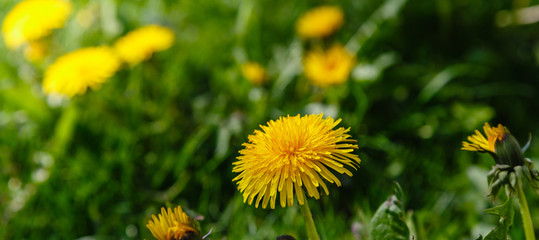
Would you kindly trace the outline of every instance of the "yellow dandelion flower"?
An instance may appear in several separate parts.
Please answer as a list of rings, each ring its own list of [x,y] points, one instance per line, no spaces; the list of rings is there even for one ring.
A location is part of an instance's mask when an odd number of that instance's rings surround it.
[[[103,47],[91,47],[80,49],[64,55],[60,57],[46,69],[43,84],[44,93],[55,93],[69,96],[71,97],[77,94],[84,94],[88,87],[97,88],[117,71],[120,65],[120,60],[109,47],[101,46]]]
[[[201,239],[199,230],[196,229],[191,218],[190,219],[184,211],[183,213],[181,206],[177,206],[173,211],[171,208],[161,208],[161,212],[158,216],[152,215],[152,220],[149,220],[146,226],[152,233],[154,237],[158,240],[174,240]]]
[[[52,31],[54,29],[63,27],[66,20],[71,11],[71,6],[70,2],[63,0],[24,0],[16,5],[7,15],[2,24],[2,33],[7,47],[11,49],[15,49],[27,42],[39,39],[49,35]]]
[[[340,8],[332,6],[322,6],[313,9],[303,14],[297,22],[296,25],[296,29],[299,35],[304,38],[320,38],[325,37],[331,34],[341,27],[344,21],[343,11]]]
[[[355,63],[355,58],[350,54],[349,54],[345,48],[339,45],[335,45],[327,51],[317,50],[308,53],[304,59],[304,71],[307,78],[316,86],[325,87],[332,85],[341,84],[347,81],[351,71]]]
[[[488,152],[495,153],[495,144],[497,140],[501,141],[509,135],[509,133],[505,127],[500,124],[496,127],[492,127],[486,122],[483,128],[485,133],[486,137],[480,132],[477,130],[475,130],[475,135],[469,136],[468,139],[469,142],[462,142],[463,145],[462,150],[474,151],[483,152]]]
[[[48,47],[47,43],[39,40],[37,41],[33,41],[29,42],[29,44],[24,47],[24,57],[29,61],[33,62],[37,62],[41,61],[47,56],[48,52]]]
[[[171,29],[157,25],[148,25],[130,32],[123,37],[117,40],[114,46],[115,50],[122,60],[132,66],[150,58],[154,52],[165,50],[171,47],[174,41],[174,34]]]
[[[489,153],[494,159],[497,164],[513,166],[520,166],[525,164],[522,154],[524,150],[520,146],[517,140],[509,132],[507,128],[500,124],[496,127],[492,127],[486,122],[483,128],[486,137],[477,130],[476,129],[474,135],[468,137],[468,142],[463,142],[462,150],[482,152],[483,153]]]
[[[249,62],[242,64],[241,69],[243,76],[253,84],[255,85],[259,85],[267,81],[268,76],[266,71],[260,64],[253,62]]]
[[[240,173],[232,180],[237,182],[239,191],[243,193],[243,201],[251,205],[256,198],[255,207],[258,207],[262,199],[262,208],[266,208],[269,203],[274,210],[278,192],[281,207],[292,206],[294,199],[294,191],[300,206],[305,202],[304,187],[308,196],[320,199],[320,188],[324,189],[325,194],[329,194],[328,188],[323,179],[340,187],[341,183],[331,170],[342,174],[353,175],[344,165],[355,168],[359,166],[360,158],[351,152],[358,147],[347,133],[350,129],[339,128],[333,129],[341,120],[335,120],[330,117],[323,119],[323,114],[317,115],[280,117],[277,121],[270,120],[266,126],[260,126],[263,131],[255,130],[253,135],[248,136],[249,142],[242,145],[246,147],[238,152],[241,154],[233,164],[233,172]]]

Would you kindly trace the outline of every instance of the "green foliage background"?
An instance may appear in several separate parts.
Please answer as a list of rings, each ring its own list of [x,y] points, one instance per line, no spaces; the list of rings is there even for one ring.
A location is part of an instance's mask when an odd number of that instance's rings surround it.
[[[331,186],[330,195],[309,203],[322,239],[366,239],[369,219],[392,191],[394,179],[400,183],[406,196],[407,222],[416,239],[474,239],[496,226],[497,218],[482,212],[493,205],[487,196],[486,174],[493,162],[488,155],[461,151],[461,142],[486,122],[505,124],[522,144],[530,134],[538,137],[539,29],[537,24],[498,26],[500,16],[522,6],[536,5],[538,1],[478,1],[456,0],[415,1],[396,0],[328,1],[266,1],[236,0],[214,1],[139,0],[135,1],[106,0],[88,1],[74,1],[74,10],[65,27],[54,32],[50,39],[54,47],[43,63],[31,64],[24,59],[21,51],[9,51],[0,43],[0,227],[0,239],[153,239],[145,224],[163,206],[182,205],[191,216],[203,215],[202,230],[206,232],[213,228],[211,239],[271,239],[287,233],[301,239],[306,239],[301,213],[296,207],[272,210],[257,209],[244,203],[233,182],[232,164],[242,144],[258,126],[280,116],[323,112],[343,120],[339,126],[351,127],[351,134],[358,140],[361,168],[351,177],[342,176],[343,187]],[[151,23],[160,23],[173,29],[177,39],[173,47],[132,68],[125,67],[99,89],[69,100],[59,100],[45,96],[40,89],[44,69],[59,56],[82,47],[109,44],[130,30]],[[346,21],[340,32],[320,44],[356,44],[358,65],[345,85],[323,90],[311,86],[301,73],[301,55],[311,46],[295,34],[295,21],[306,10],[324,4],[338,5],[344,10]],[[241,76],[239,65],[246,60],[258,61],[269,69],[270,83],[255,88]],[[528,197],[535,228],[539,233],[539,197],[530,190]],[[517,212],[511,235],[513,239],[524,239],[520,216]],[[96,15],[90,25],[83,27],[76,20],[82,10]],[[539,141],[534,140],[526,155],[536,162],[539,156]],[[1,20],[18,1],[0,1]]]

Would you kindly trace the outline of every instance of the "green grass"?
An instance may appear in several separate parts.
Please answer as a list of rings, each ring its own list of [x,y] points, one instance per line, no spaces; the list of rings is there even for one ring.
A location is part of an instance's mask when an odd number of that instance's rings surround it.
[[[330,195],[309,202],[321,239],[365,239],[370,218],[393,189],[393,181],[398,181],[404,190],[411,231],[418,239],[475,239],[495,226],[498,219],[482,212],[493,205],[487,195],[486,174],[493,162],[489,156],[460,151],[461,142],[486,122],[505,124],[521,143],[539,133],[539,101],[537,24],[497,27],[494,18],[499,11],[513,9],[508,1],[407,1],[391,15],[385,16],[378,11],[382,5],[398,7],[399,1],[238,1],[146,1],[74,1],[74,10],[65,27],[54,32],[50,39],[55,45],[42,64],[27,63],[20,51],[9,51],[0,43],[0,239],[153,239],[145,224],[163,206],[181,205],[193,216],[199,214],[204,216],[201,226],[204,233],[213,228],[212,239],[273,239],[286,233],[306,240],[304,223],[299,208],[258,209],[243,203],[233,179],[232,164],[248,135],[271,119],[300,113],[325,112],[343,120],[338,126],[351,127],[351,135],[358,140],[361,168],[351,177],[341,176],[342,187],[330,186]],[[41,85],[44,71],[58,56],[81,47],[109,44],[130,30],[149,23],[160,23],[173,29],[177,39],[173,47],[132,68],[125,67],[99,89],[58,103],[42,94]],[[340,5],[347,19],[341,30],[321,44],[360,42],[357,54],[358,67],[345,85],[322,90],[311,86],[301,72],[301,56],[312,45],[295,35],[295,21],[305,10],[323,4]],[[260,61],[269,71],[270,83],[255,88],[241,76],[239,64],[246,60]],[[83,28],[75,21],[78,11],[94,3],[97,19],[87,28]],[[532,218],[539,233],[539,197],[532,190],[527,194]],[[512,239],[525,238],[518,212],[511,233]],[[526,156],[539,163],[539,141],[533,140]],[[16,1],[2,1],[0,5],[0,20],[13,7]]]

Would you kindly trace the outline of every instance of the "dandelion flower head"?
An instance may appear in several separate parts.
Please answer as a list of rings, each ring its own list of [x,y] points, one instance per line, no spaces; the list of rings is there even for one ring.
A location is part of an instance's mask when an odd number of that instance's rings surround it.
[[[114,46],[115,50],[121,59],[132,66],[150,58],[154,52],[165,50],[172,46],[175,37],[173,31],[169,28],[157,25],[148,25],[134,30],[130,32],[123,37],[117,40]]]
[[[154,237],[158,240],[172,240],[195,239],[200,239],[200,232],[195,227],[192,220],[189,218],[185,212],[183,212],[181,206],[177,206],[173,211],[171,208],[161,208],[161,212],[158,216],[152,215],[152,220],[148,221],[147,227],[152,233]]]
[[[303,61],[304,72],[307,78],[315,85],[321,87],[328,87],[326,86],[341,84],[347,81],[351,71],[355,63],[355,59],[342,45],[336,45],[325,51],[315,50],[307,53]]]
[[[341,27],[344,21],[343,11],[340,8],[332,6],[322,6],[313,9],[303,14],[299,19],[296,24],[296,28],[299,35],[304,38],[320,38],[325,37],[331,34]]]
[[[241,68],[242,74],[242,75],[254,85],[259,85],[263,83],[267,80],[267,73],[265,69],[259,64],[254,62],[249,62],[242,64]]]
[[[65,22],[71,11],[71,5],[69,1],[63,0],[24,0],[16,5],[7,15],[2,24],[2,33],[7,47],[11,49],[15,49],[27,42],[39,39],[47,36],[55,29],[63,27]]]
[[[78,94],[84,94],[88,87],[97,88],[117,71],[120,65],[120,60],[109,47],[101,46],[103,47],[90,47],[77,50],[64,55],[60,57],[46,69],[43,84],[44,93],[54,93],[64,95],[71,97]]]
[[[462,150],[474,151],[483,152],[488,152],[495,153],[495,145],[496,141],[501,141],[505,139],[509,134],[508,130],[504,126],[500,124],[496,127],[492,127],[486,122],[483,128],[486,137],[479,131],[475,129],[475,134],[467,138],[469,142],[463,142]]]
[[[341,128],[333,129],[341,120],[335,120],[330,117],[324,119],[322,114],[318,115],[294,116],[280,117],[277,121],[270,120],[266,126],[260,126],[262,130],[255,130],[254,134],[248,137],[249,141],[243,144],[245,148],[239,151],[240,155],[234,163],[233,172],[240,173],[232,180],[237,182],[239,191],[243,193],[243,200],[251,205],[255,200],[255,207],[259,206],[262,200],[262,208],[266,208],[269,202],[273,210],[278,196],[281,207],[292,206],[295,194],[300,205],[304,205],[306,191],[308,196],[319,199],[322,188],[327,196],[329,192],[325,181],[341,186],[341,182],[332,172],[353,176],[346,166],[353,168],[359,167],[360,160],[358,156],[353,154],[353,150],[359,148],[348,133],[350,129]]]

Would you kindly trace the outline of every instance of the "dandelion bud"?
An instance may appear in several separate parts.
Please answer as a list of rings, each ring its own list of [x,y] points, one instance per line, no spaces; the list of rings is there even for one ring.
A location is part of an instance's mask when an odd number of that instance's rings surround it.
[[[527,180],[533,188],[539,191],[539,185],[537,184],[539,173],[534,167],[531,160],[523,158],[523,150],[517,140],[509,132],[505,127],[500,124],[496,127],[492,127],[486,122],[483,128],[485,135],[475,129],[475,134],[468,137],[468,142],[463,142],[462,150],[475,151],[485,153],[489,153],[494,159],[496,163],[493,168],[489,173],[487,177],[489,184],[489,194],[494,202],[499,191],[503,186],[509,192],[514,192],[518,187],[519,182]]]
[[[496,160],[498,164],[502,164],[507,165],[514,167],[515,166],[519,166],[523,165],[523,158],[521,148],[519,144],[515,138],[511,134],[507,133],[500,138],[496,140],[495,145]]]
[[[514,166],[523,165],[522,152],[520,146],[516,140],[503,125],[500,124],[496,127],[492,127],[486,122],[483,128],[486,137],[479,131],[475,129],[475,134],[468,137],[468,142],[463,142],[462,150],[485,152],[493,156],[497,164],[502,165]]]

